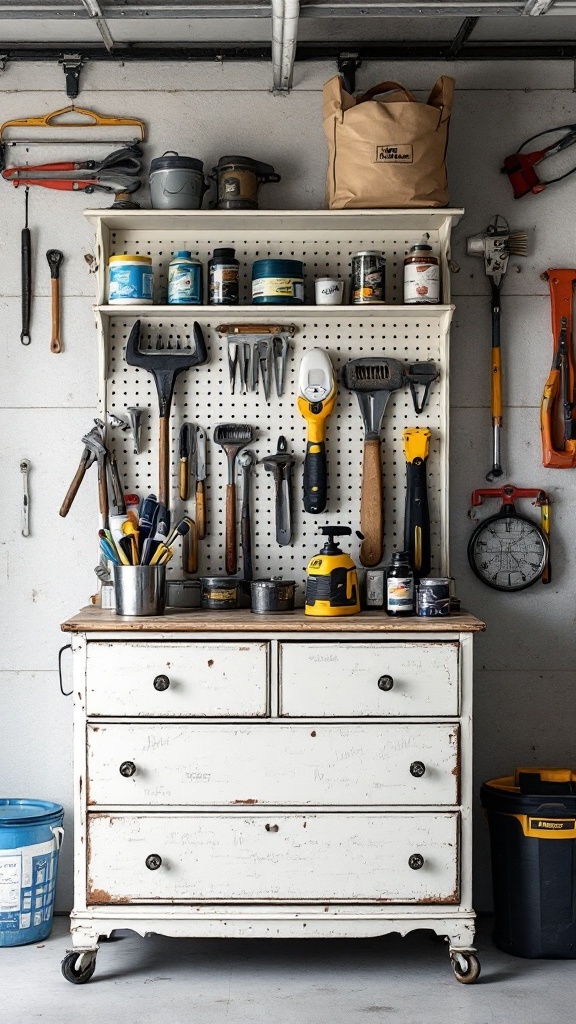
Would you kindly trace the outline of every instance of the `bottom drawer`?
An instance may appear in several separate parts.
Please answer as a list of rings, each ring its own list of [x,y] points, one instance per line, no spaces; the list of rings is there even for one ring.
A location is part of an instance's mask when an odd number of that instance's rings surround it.
[[[180,901],[184,902],[343,901],[409,903],[458,903],[458,814],[397,813],[377,814],[353,813],[269,814],[89,814],[88,819],[88,904]]]

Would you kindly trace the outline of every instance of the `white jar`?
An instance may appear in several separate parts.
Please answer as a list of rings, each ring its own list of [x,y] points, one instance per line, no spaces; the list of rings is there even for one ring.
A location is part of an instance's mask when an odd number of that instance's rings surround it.
[[[338,305],[342,303],[344,281],[334,278],[320,278],[315,280],[315,300],[317,305]]]
[[[440,270],[438,258],[434,256],[430,245],[423,243],[417,243],[411,247],[409,253],[404,260],[404,304],[435,304],[440,302]]]

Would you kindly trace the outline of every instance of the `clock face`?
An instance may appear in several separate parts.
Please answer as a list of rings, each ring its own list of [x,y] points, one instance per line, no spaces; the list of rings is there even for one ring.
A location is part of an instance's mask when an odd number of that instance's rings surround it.
[[[521,515],[491,517],[479,524],[471,538],[468,549],[469,560],[475,574],[487,585],[499,590],[512,591],[524,589],[536,582],[542,576],[546,563],[548,548],[546,537],[534,522]]]

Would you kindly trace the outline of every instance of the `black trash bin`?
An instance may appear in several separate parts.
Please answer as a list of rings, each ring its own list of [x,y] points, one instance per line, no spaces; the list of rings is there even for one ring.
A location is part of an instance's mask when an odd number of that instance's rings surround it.
[[[576,772],[561,769],[521,768],[512,776],[487,781],[481,788],[481,802],[486,811],[490,833],[495,921],[492,941],[503,951],[520,957],[568,959],[576,958]]]

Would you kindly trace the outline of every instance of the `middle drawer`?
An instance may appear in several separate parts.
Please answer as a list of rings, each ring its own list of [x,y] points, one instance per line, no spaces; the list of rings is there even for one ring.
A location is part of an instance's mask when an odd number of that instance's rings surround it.
[[[441,724],[286,725],[113,724],[88,724],[88,802],[90,806],[262,805],[287,806],[452,805],[458,804],[458,725]]]

